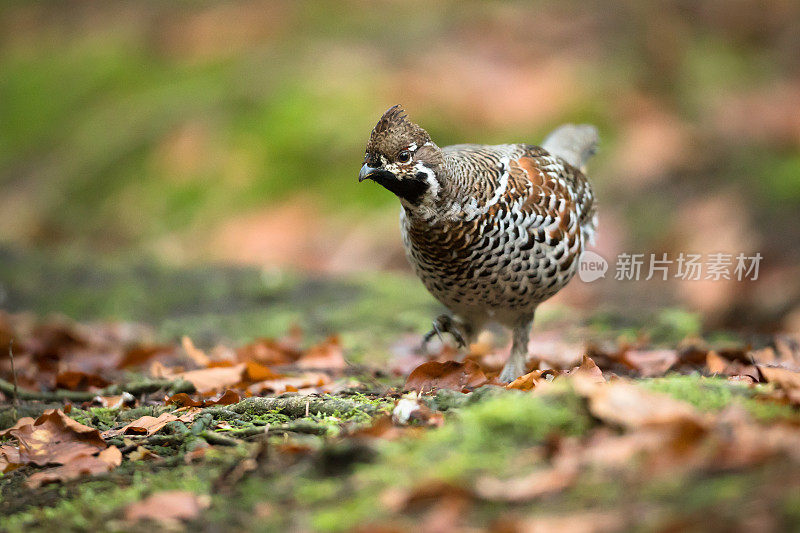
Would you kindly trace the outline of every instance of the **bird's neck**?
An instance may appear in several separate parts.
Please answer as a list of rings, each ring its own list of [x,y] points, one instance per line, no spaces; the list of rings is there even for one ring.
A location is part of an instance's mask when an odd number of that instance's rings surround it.
[[[424,195],[418,203],[413,204],[401,198],[401,202],[407,218],[415,225],[428,226],[446,223],[451,219],[455,220],[462,210],[462,204],[459,200],[459,189],[454,189],[445,168],[437,169],[437,185],[436,190]]]

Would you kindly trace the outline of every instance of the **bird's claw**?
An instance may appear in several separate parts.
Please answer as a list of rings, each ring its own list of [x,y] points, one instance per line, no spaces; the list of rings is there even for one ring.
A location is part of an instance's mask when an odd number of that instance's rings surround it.
[[[428,342],[432,339],[434,335],[438,336],[441,341],[444,342],[442,335],[444,333],[449,333],[455,340],[459,348],[467,347],[467,343],[459,327],[453,319],[447,315],[439,315],[432,323],[432,329],[423,337],[423,347],[427,346]]]

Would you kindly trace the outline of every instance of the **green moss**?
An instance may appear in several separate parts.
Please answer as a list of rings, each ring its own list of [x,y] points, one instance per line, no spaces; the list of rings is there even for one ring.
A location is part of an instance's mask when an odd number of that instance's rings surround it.
[[[371,522],[381,515],[380,507],[377,494],[362,493],[355,497],[340,502],[338,506],[326,508],[313,513],[310,521],[313,529],[320,532],[337,531],[346,531],[351,530],[360,524]]]
[[[201,468],[175,464],[168,468],[147,469],[136,463],[126,463],[110,475],[84,479],[79,482],[63,486],[54,486],[43,488],[36,498],[46,501],[53,499],[47,495],[57,496],[58,502],[50,506],[42,506],[3,516],[3,531],[16,532],[66,530],[111,530],[120,528],[121,524],[113,525],[114,521],[122,518],[121,509],[128,504],[139,500],[154,492],[165,490],[184,490],[200,494],[209,494],[212,480],[218,475],[218,468],[208,464]],[[121,478],[129,481],[120,483]]]
[[[641,385],[651,390],[668,394],[676,398],[687,402],[702,410],[720,410],[732,404],[742,405],[753,417],[763,422],[767,422],[781,419],[800,420],[800,411],[790,406],[777,403],[770,401],[762,395],[766,388],[763,384],[752,387],[744,384],[729,381],[723,378],[709,377],[694,375],[670,375],[666,377],[638,381]]]

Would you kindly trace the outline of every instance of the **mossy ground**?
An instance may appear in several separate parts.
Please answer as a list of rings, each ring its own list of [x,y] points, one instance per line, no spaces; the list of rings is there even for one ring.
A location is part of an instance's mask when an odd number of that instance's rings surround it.
[[[246,414],[228,422],[237,429],[302,423],[324,429],[316,434],[278,433],[267,438],[273,450],[258,468],[228,487],[224,476],[259,445],[257,440],[245,439],[233,447],[213,446],[202,458],[187,464],[185,454],[202,443],[199,436],[149,448],[165,458],[158,462],[128,462],[108,475],[30,490],[23,485],[30,466],[0,477],[0,507],[3,513],[2,529],[9,532],[60,530],[130,530],[123,518],[124,506],[160,490],[185,490],[211,498],[202,520],[188,526],[201,532],[230,527],[234,530],[273,531],[295,530],[346,531],[359,524],[380,523],[392,515],[385,504],[386,495],[444,482],[461,488],[473,485],[479,477],[515,478],[546,464],[538,450],[556,436],[579,438],[598,425],[582,399],[568,387],[555,387],[552,393],[539,396],[487,387],[461,397],[460,405],[446,410],[444,426],[394,440],[376,439],[367,442],[347,436],[355,428],[367,424],[376,415],[352,411],[343,416],[290,417],[279,413]],[[800,469],[768,461],[743,470],[673,475],[641,476],[633,469],[617,480],[586,470],[572,487],[562,493],[527,503],[477,501],[468,508],[469,523],[486,527],[500,516],[604,511],[645,512],[640,525],[643,530],[668,524],[677,517],[699,527],[710,517],[726,525],[745,518],[742,504],[761,505],[787,527],[800,525],[800,502],[787,487],[800,490]],[[643,386],[683,399],[701,409],[718,410],[738,401],[765,422],[791,415],[796,423],[798,412],[762,411],[753,402],[759,401],[741,385],[695,376],[671,376],[654,380],[642,380]],[[131,418],[130,413],[106,409],[72,410],[71,417],[101,429]],[[357,400],[379,407],[378,414],[389,412],[395,400],[361,397]],[[409,527],[424,513],[425,507],[408,509],[400,520]],[[166,433],[193,432],[192,426],[167,428]],[[297,452],[280,451],[287,442],[303,448]],[[429,402],[447,404],[448,391]]]
[[[346,531],[357,525],[391,520],[408,529],[428,511],[424,505],[392,515],[385,502],[387,494],[445,482],[456,487],[471,487],[479,477],[513,478],[543,465],[540,449],[557,436],[582,438],[598,427],[584,400],[568,387],[554,387],[550,394],[538,396],[488,387],[469,394],[443,390],[424,401],[445,417],[445,425],[392,439],[353,439],[352,432],[391,410],[398,398],[384,393],[402,387],[402,378],[353,375],[352,382],[362,384],[362,392],[347,392],[346,398],[369,409],[294,417],[281,412],[243,412],[232,416],[229,410],[210,408],[192,424],[173,423],[146,446],[164,458],[159,462],[129,461],[107,475],[30,490],[23,485],[31,466],[0,476],[0,531],[40,531],[131,530],[124,520],[124,506],[161,489],[185,490],[209,497],[211,503],[200,519],[186,527],[199,531],[232,530],[277,531],[295,530]],[[255,269],[171,268],[132,263],[94,263],[0,250],[0,266],[8,308],[45,314],[58,311],[80,321],[111,318],[151,323],[156,340],[173,341],[187,333],[200,344],[248,341],[255,337],[284,334],[293,322],[302,325],[311,341],[339,333],[349,361],[377,365],[391,357],[389,345],[406,332],[421,333],[439,308],[415,280],[388,274],[331,279],[264,273]],[[573,515],[588,511],[611,511],[638,517],[633,529],[648,530],[678,524],[699,530],[708,518],[727,526],[767,512],[784,528],[800,527],[800,500],[795,496],[800,475],[795,466],[768,461],[740,470],[646,477],[632,465],[625,476],[612,478],[585,471],[568,490],[526,503],[475,501],[463,513],[468,522],[482,528],[505,516]],[[668,394],[703,411],[716,412],[739,404],[761,424],[800,421],[798,409],[770,400],[767,386],[752,387],[698,375],[672,375],[637,381],[648,390]],[[578,317],[556,306],[542,314],[542,327],[558,327],[566,333],[612,339],[639,331],[646,325],[652,340],[668,345],[700,332],[698,316],[678,310],[666,310],[658,316],[632,319],[604,314]],[[147,406],[129,410],[73,407],[70,417],[104,431],[144,415],[157,416],[175,406]],[[257,449],[266,427],[270,451],[257,468],[233,482],[227,479],[232,468]],[[187,453],[206,446],[207,432],[235,439],[213,447],[202,457],[187,463]],[[213,429],[223,419],[230,427]],[[10,421],[4,409],[1,420]]]

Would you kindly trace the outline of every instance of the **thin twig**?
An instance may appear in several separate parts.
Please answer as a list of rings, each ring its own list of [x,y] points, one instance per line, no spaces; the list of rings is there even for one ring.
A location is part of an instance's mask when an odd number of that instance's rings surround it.
[[[8,350],[11,363],[11,368],[13,379],[13,402],[16,408],[19,406],[18,387],[17,377],[14,363],[13,348],[13,338],[9,342],[9,348]]]

